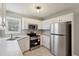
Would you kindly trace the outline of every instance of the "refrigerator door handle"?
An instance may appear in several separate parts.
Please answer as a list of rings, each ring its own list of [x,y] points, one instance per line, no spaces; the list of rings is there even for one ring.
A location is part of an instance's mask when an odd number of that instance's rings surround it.
[[[63,36],[65,35],[63,34],[57,34],[51,33],[51,35]]]

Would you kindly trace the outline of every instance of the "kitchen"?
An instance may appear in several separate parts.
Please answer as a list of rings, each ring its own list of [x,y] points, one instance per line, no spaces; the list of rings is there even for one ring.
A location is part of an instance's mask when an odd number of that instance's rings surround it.
[[[72,25],[71,30],[72,30],[71,37],[71,43],[70,41],[71,45],[71,54],[72,56],[77,55],[78,55],[79,52],[77,51],[79,50],[77,46],[78,44],[78,38],[79,36],[77,36],[78,34],[78,29],[77,25],[79,21],[78,18],[79,11],[78,6],[79,4],[63,4],[65,3],[61,4],[62,3],[58,4],[52,4],[54,3],[46,4],[34,4],[28,3],[30,4],[25,3],[27,4],[15,3],[6,3],[4,4],[0,4],[0,11],[1,9],[0,16],[1,14],[0,19],[0,48],[1,46],[0,51],[0,56],[54,56],[54,55],[51,50],[51,30],[52,24],[58,23],[62,23],[71,22],[71,27]],[[58,56],[61,54],[55,54]],[[63,55],[60,56],[67,56],[63,54]],[[52,7],[54,8],[51,8]],[[50,11],[52,12],[49,12]],[[74,21],[75,20],[77,21]],[[3,53],[4,52],[6,53]]]

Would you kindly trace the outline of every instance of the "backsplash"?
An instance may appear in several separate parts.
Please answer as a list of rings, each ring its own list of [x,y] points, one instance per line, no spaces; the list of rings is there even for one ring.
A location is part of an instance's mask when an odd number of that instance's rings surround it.
[[[50,35],[50,30],[43,30],[42,33],[44,35]]]
[[[4,38],[12,36],[10,35],[12,34],[5,34],[5,30],[0,30],[0,38]],[[20,32],[22,33],[16,33],[12,35],[14,36],[25,36],[27,34],[22,32],[24,31]]]
[[[30,30],[25,29],[20,32],[22,33],[17,33],[13,34],[14,38],[16,36],[27,36],[27,33],[30,33],[32,31]],[[50,35],[50,30],[36,30],[38,31],[33,31],[38,35],[42,35],[40,34],[46,35]],[[0,30],[0,38],[10,37],[12,35],[10,34],[5,34],[5,30]]]
[[[30,33],[30,30],[25,29],[20,32],[22,33],[17,33],[13,34],[14,38],[16,36],[27,36],[27,33]],[[10,34],[5,34],[5,30],[0,30],[0,38],[10,37],[12,35]],[[40,30],[34,31],[34,32],[38,34],[36,35],[41,35],[42,33],[42,31]]]

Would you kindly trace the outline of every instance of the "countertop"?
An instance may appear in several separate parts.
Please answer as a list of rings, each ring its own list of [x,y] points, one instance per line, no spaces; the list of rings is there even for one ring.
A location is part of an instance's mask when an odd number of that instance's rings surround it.
[[[21,37],[16,39],[16,40],[8,40],[8,41],[6,40],[10,37],[6,38],[0,38],[0,56],[22,56],[22,53],[20,48],[18,44],[18,41],[17,40],[19,40],[26,37],[27,36],[21,36]]]

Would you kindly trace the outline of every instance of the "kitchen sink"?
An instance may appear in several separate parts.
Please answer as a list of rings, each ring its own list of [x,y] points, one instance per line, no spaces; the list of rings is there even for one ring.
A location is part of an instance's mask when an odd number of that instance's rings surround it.
[[[19,37],[13,37],[15,38],[11,38],[7,39],[7,41],[14,40],[18,39],[16,38],[21,38]]]
[[[21,38],[19,37],[13,37],[16,39],[17,38]]]

